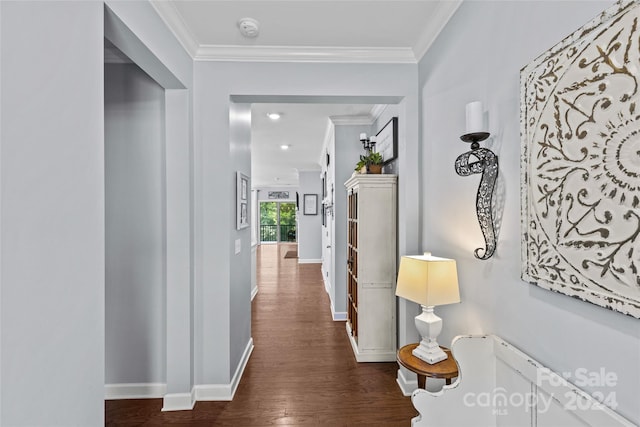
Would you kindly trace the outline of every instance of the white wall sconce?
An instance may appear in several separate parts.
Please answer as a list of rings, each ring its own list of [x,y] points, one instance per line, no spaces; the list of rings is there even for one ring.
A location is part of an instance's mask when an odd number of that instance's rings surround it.
[[[481,177],[476,199],[476,208],[478,221],[485,240],[485,248],[477,248],[474,252],[475,257],[482,260],[486,260],[494,254],[497,245],[492,205],[494,189],[498,174],[498,157],[490,150],[486,148],[480,148],[479,142],[486,140],[491,135],[486,130],[484,123],[484,113],[481,101],[475,101],[466,105],[466,133],[460,137],[462,141],[471,143],[471,150],[459,156],[455,162],[456,173],[461,176],[468,176],[474,174],[481,174]],[[471,155],[475,157],[478,161],[470,162]]]
[[[361,133],[359,138],[367,155],[372,151],[374,151],[377,141],[376,136],[367,137],[366,133]]]

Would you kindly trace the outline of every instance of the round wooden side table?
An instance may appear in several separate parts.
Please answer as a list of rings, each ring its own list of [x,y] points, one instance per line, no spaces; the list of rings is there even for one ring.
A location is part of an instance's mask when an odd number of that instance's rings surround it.
[[[451,384],[451,379],[458,376],[458,366],[456,361],[448,348],[441,346],[447,355],[447,359],[441,361],[434,364],[430,364],[416,357],[412,353],[413,349],[417,347],[419,343],[413,343],[400,348],[397,353],[397,359],[398,363],[407,369],[417,374],[418,380],[418,387],[425,389],[426,377],[444,379],[447,385]]]

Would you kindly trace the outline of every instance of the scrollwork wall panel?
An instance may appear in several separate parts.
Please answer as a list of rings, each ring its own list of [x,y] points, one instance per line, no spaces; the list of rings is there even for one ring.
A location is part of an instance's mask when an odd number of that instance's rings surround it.
[[[640,2],[626,0],[618,3],[521,70],[522,204],[522,278],[539,286],[640,318]]]

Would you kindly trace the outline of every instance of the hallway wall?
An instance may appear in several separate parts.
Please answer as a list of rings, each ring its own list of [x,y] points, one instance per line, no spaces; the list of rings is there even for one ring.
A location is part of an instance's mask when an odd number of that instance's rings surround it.
[[[1,93],[0,124],[0,165],[2,188],[0,195],[0,324],[0,425],[78,425],[95,426],[104,424],[105,343],[105,205],[104,158],[104,55],[105,17],[115,10],[128,25],[119,33],[138,34],[142,40],[128,45],[131,53],[142,53],[146,68],[170,87],[180,89],[191,85],[192,61],[155,12],[149,2],[107,2],[0,2],[0,81]],[[186,371],[186,384],[191,370],[188,326],[191,320],[186,309],[186,346],[173,345],[174,351],[187,354],[177,361]],[[189,168],[181,165],[174,175],[189,176]],[[190,302],[188,271],[185,292],[180,293]],[[189,210],[188,204],[174,204],[174,210]],[[179,141],[189,145],[189,138],[182,133]],[[174,363],[167,363],[167,372],[176,371]],[[190,127],[189,112],[181,111],[180,120],[186,116]],[[122,38],[125,44],[133,39]]]
[[[320,170],[314,170],[312,171],[299,171],[299,188],[300,208],[298,212],[298,263],[319,263],[322,256],[321,246],[322,212],[322,194]],[[313,194],[317,195],[317,202],[316,207],[317,215],[304,215],[304,194]]]
[[[356,163],[364,152],[358,136],[362,133],[371,134],[371,125],[351,125],[335,124],[334,131],[335,136],[334,175],[335,182],[334,193],[334,214],[335,234],[333,242],[334,270],[335,275],[332,279],[333,290],[332,301],[334,312],[346,320],[347,304],[347,193],[344,183],[352,176]]]
[[[166,188],[165,175],[165,123],[164,90],[135,64],[106,64],[105,69],[105,171],[106,205],[105,228],[106,241],[105,328],[106,357],[105,384],[132,383],[166,383],[166,377],[166,224],[165,201]]]
[[[199,271],[194,249],[195,214],[193,210],[192,175],[194,158],[192,148],[193,119],[191,102],[193,61],[157,14],[150,2],[134,1],[127,2],[106,0],[103,36],[119,49],[164,89],[164,148],[166,152],[162,173],[164,177],[165,192],[162,202],[164,207],[166,240],[165,287],[164,321],[165,345],[161,354],[167,354],[162,374],[166,377],[166,394],[163,400],[163,410],[189,409],[193,406],[192,395],[194,380],[194,306],[194,284]],[[145,383],[141,395],[156,395],[162,393],[163,383],[159,391],[156,383]],[[124,396],[140,394],[137,387],[121,390]],[[157,355],[149,355],[149,360],[156,361]]]
[[[99,2],[4,2],[0,3],[0,173],[0,426],[96,426],[104,423],[104,221],[103,92],[103,4]]]
[[[251,324],[251,261],[252,257],[251,242],[251,226],[237,231],[236,215],[231,215],[229,227],[230,242],[233,247],[233,254],[230,260],[229,307],[230,311],[229,325],[230,345],[230,359],[246,362],[252,349]],[[251,173],[251,105],[247,103],[231,103],[229,112],[230,134],[229,140],[231,169],[229,189],[234,203],[230,206],[235,206],[237,181],[236,172],[238,171],[250,177]],[[229,367],[230,378],[236,378],[239,382],[239,376],[244,368],[240,363]],[[240,250],[238,253],[236,244],[240,242]],[[249,178],[249,190],[251,186],[251,178]],[[248,205],[249,212],[252,205]]]
[[[640,408],[637,404],[640,393],[640,330],[637,319],[528,284],[520,280],[520,158],[519,73],[521,68],[597,15],[614,2],[590,1],[554,2],[532,1],[496,2],[464,2],[420,64],[422,178],[424,193],[422,209],[422,249],[457,260],[462,303],[437,308],[437,312],[444,320],[444,329],[439,341],[447,345],[455,335],[473,333],[495,333],[557,372],[569,373],[575,381],[577,368],[598,374],[601,368],[618,376],[615,387],[585,386],[587,392],[612,393],[618,405],[617,411],[636,423],[640,423]],[[499,157],[500,167],[498,195],[504,203],[496,255],[486,261],[474,259],[473,250],[484,244],[476,218],[475,200],[479,176],[459,177],[454,170],[455,158],[470,148],[458,138],[465,131],[465,103],[482,100],[489,115],[489,126],[494,138],[481,145],[491,147]],[[492,23],[478,29],[479,22]]]

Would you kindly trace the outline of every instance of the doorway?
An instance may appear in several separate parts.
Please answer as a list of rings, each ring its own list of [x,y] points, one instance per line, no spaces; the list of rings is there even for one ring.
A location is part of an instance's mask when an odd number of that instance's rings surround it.
[[[269,202],[260,202],[260,221],[259,225],[260,243],[297,242],[297,235],[296,204],[292,202],[281,202],[271,201]]]
[[[107,5],[104,16],[105,62],[105,176],[105,369],[105,394],[108,399],[164,398],[163,410],[185,410],[193,408],[193,312],[191,300],[193,294],[192,221],[192,203],[190,196],[192,166],[190,162],[193,141],[190,135],[191,119],[190,103],[191,91],[145,45]]]

